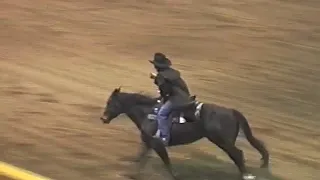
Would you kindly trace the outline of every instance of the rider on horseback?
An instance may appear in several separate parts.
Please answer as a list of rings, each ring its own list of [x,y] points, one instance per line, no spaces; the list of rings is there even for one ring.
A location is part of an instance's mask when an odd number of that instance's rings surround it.
[[[166,146],[170,139],[170,127],[171,123],[168,119],[173,107],[176,105],[187,104],[190,100],[190,95],[189,90],[184,80],[180,77],[180,72],[172,68],[171,67],[171,61],[162,53],[154,53],[154,60],[149,60],[154,66],[157,71],[157,74],[150,73],[150,78],[154,79],[154,83],[158,86],[163,103],[164,103],[158,112],[157,116],[158,126],[158,130],[155,136],[156,137],[161,139]]]

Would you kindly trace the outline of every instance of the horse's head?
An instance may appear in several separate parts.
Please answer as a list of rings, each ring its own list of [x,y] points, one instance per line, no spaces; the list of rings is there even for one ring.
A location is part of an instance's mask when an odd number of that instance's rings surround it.
[[[111,121],[112,120],[121,114],[124,113],[124,109],[119,95],[121,94],[121,87],[115,89],[114,90],[109,97],[106,103],[105,109],[104,110],[103,115],[100,119],[104,122],[102,123],[108,123],[108,125]]]
[[[109,97],[106,103],[105,109],[104,110],[103,115],[100,119],[105,123],[109,123],[115,118],[121,114],[126,113],[135,113],[136,115],[140,115],[136,108],[141,108],[142,110],[147,107],[147,108],[151,108],[157,103],[157,99],[149,96],[138,93],[131,93],[121,92],[121,88],[120,87],[115,89],[114,90]],[[133,107],[136,110],[132,111]]]

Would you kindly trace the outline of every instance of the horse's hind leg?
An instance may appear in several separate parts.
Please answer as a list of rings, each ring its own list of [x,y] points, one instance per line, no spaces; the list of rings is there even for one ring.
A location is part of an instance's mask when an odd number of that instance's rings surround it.
[[[233,161],[237,166],[242,176],[242,178],[246,180],[255,179],[255,178],[253,175],[249,174],[245,165],[244,160],[243,152],[239,149],[231,142],[228,140],[224,138],[219,135],[218,136],[210,135],[207,138],[213,143],[215,144],[223,150]]]

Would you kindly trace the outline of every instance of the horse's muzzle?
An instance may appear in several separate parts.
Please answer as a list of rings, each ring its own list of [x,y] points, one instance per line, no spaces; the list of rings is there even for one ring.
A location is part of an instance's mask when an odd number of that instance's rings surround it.
[[[99,118],[104,122],[102,123],[106,123],[109,124],[110,122],[109,118],[106,116],[104,115]]]

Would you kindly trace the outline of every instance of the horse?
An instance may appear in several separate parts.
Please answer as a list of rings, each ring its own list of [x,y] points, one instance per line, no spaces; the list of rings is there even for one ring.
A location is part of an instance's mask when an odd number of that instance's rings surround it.
[[[215,104],[203,103],[196,100],[193,95],[193,103],[176,110],[176,112],[180,112],[176,119],[171,118],[171,138],[169,142],[169,147],[188,144],[192,143],[201,139],[206,138],[220,148],[233,160],[239,171],[243,180],[252,180],[257,177],[249,173],[245,165],[243,151],[234,146],[241,127],[248,142],[261,154],[262,163],[260,168],[268,168],[269,162],[269,153],[262,141],[254,137],[248,122],[244,115],[237,110],[220,106]],[[121,87],[115,88],[107,100],[103,114],[100,118],[102,122],[108,124],[114,119],[121,114],[126,114],[134,123],[140,132],[140,136],[142,141],[141,145],[141,149],[137,157],[139,164],[139,171],[146,163],[148,153],[153,149],[162,160],[167,170],[173,179],[177,179],[172,170],[170,160],[165,146],[159,139],[153,137],[157,130],[157,123],[154,117],[156,114],[155,110],[159,107],[159,99],[148,96],[143,94],[122,92]],[[180,119],[184,119],[183,123],[180,122]]]

